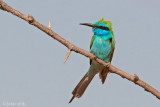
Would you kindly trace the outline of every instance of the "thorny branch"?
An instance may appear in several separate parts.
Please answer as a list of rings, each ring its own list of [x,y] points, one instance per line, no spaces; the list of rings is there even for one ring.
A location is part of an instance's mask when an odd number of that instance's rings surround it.
[[[101,64],[106,67],[109,68],[110,72],[113,73],[114,73],[122,77],[123,78],[125,78],[134,83],[137,85],[138,85],[143,88],[144,88],[144,90],[151,93],[159,99],[160,99],[160,92],[155,89],[148,84],[141,80],[139,78],[135,73],[134,76],[127,73],[119,69],[108,63],[106,63],[101,60],[97,58],[96,57],[95,55],[86,51],[82,49],[77,47],[57,34],[49,28],[48,28],[41,24],[32,17],[34,16],[29,15],[27,16],[16,10],[9,6],[1,0],[0,1],[0,9],[4,11],[6,11],[26,21],[30,24],[36,27],[53,38],[54,39],[58,41],[68,48],[69,49],[68,53],[66,57],[66,59],[68,58],[71,51],[74,51],[75,52],[83,55],[90,58],[92,60],[94,60],[100,64]]]

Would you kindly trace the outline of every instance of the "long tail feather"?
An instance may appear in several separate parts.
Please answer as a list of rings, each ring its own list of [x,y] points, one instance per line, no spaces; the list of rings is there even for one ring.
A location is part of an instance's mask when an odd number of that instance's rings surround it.
[[[75,88],[72,93],[73,95],[73,96],[69,102],[70,104],[75,97],[80,98],[83,94],[88,86],[92,80],[94,76],[92,77],[88,77],[88,74],[86,74],[81,80]]]

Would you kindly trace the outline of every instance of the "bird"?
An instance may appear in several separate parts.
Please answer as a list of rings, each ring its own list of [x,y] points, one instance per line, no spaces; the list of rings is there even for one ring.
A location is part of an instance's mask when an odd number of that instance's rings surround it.
[[[80,23],[80,25],[84,25],[87,26],[92,27],[92,30],[94,34],[91,39],[90,44],[90,52],[92,53],[98,58],[102,60],[107,63],[111,63],[115,47],[115,39],[112,28],[112,22],[110,21],[105,21],[105,19],[103,18],[99,20],[94,22],[93,24],[89,23]],[[90,66],[88,71],[81,80],[72,92],[73,96],[69,102],[70,104],[75,97],[80,98],[84,93],[86,89],[94,77],[95,75],[99,73],[99,77],[101,80],[101,81],[103,85],[105,81],[108,73],[109,73],[109,69],[108,69],[102,65],[101,65],[95,61],[94,60],[90,60]]]

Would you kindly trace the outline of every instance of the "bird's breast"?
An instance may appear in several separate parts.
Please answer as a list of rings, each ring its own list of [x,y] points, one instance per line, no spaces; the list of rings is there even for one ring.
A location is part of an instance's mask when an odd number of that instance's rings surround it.
[[[92,45],[91,50],[90,52],[96,55],[97,57],[106,62],[109,62],[109,54],[111,51],[111,45],[110,40],[106,40],[102,37],[96,37]]]

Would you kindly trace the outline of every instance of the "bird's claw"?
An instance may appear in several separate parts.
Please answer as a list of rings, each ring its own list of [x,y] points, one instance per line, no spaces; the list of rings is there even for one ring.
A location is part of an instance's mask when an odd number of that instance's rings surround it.
[[[106,66],[107,69],[108,67],[108,70],[111,63],[109,61]]]
[[[97,58],[97,57],[93,52],[94,57],[93,58],[95,61]]]

